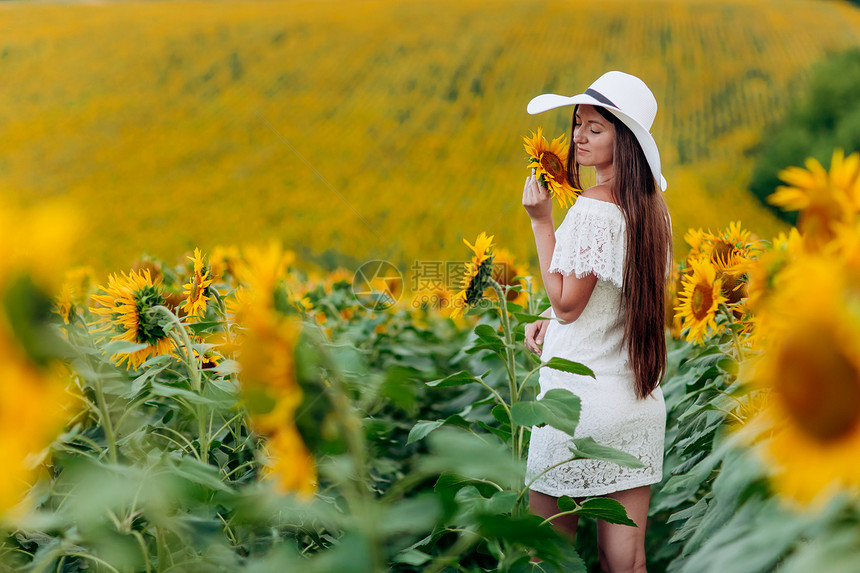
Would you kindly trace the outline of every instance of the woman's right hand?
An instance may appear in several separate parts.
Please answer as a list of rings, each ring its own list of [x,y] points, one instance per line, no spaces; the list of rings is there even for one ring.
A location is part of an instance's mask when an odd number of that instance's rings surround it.
[[[534,322],[530,323],[525,326],[525,344],[526,348],[536,354],[540,355],[542,351],[541,347],[543,343],[545,334],[550,320],[539,320]]]

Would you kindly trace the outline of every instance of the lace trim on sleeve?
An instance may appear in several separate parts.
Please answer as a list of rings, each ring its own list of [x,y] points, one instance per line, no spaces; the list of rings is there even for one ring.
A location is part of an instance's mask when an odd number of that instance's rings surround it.
[[[563,222],[556,231],[556,244],[548,271],[569,275],[573,273],[578,277],[591,273],[601,280],[610,281],[620,288],[622,286],[626,248],[625,232],[626,228],[623,216],[615,205],[596,200],[582,201],[586,197],[580,197],[571,209]]]

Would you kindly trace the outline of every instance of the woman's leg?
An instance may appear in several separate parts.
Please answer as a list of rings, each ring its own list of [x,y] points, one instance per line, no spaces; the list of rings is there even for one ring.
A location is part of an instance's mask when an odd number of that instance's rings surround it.
[[[650,497],[650,486],[643,486],[636,488],[612,493],[605,496],[616,500],[623,504],[629,517],[636,523],[638,527],[613,524],[600,520],[596,522],[600,560],[603,570],[612,573],[646,573],[646,565],[644,543],[645,533]]]
[[[529,508],[532,513],[546,519],[560,512],[557,504],[558,498],[529,489]],[[574,515],[565,515],[555,519],[551,522],[556,530],[570,539],[571,543],[574,542],[578,521],[578,517]]]

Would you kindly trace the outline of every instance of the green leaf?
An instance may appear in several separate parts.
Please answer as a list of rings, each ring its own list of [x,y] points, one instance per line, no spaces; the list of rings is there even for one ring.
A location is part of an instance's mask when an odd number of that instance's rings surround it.
[[[395,556],[393,560],[394,563],[401,563],[417,567],[424,564],[431,559],[431,556],[424,552],[411,548],[406,550],[405,550]]]
[[[542,523],[543,519],[535,515],[527,515],[520,517],[514,517],[502,515],[479,515],[477,519],[480,534],[488,538],[499,538],[526,544],[533,542],[538,542],[550,534],[551,525]]]
[[[574,445],[570,447],[571,452],[576,456],[575,459],[593,459],[611,462],[625,467],[636,468],[644,467],[641,461],[632,455],[614,448],[599,444],[591,437],[578,438],[573,440]]]
[[[513,405],[511,409],[513,421],[517,424],[523,426],[539,426],[549,425],[572,436],[578,424],[580,411],[580,398],[573,393],[563,389],[552,389],[546,393],[542,399],[535,401],[522,401]]]
[[[738,362],[733,359],[734,358],[727,357],[720,359],[717,363],[717,367],[724,372],[732,376],[737,375],[739,368]]]
[[[598,498],[591,498],[584,500],[574,514],[580,516],[589,517],[611,523],[637,527],[636,523],[628,517],[624,505],[614,499],[606,497],[600,497]],[[559,503],[559,507],[562,508],[561,497]]]
[[[546,425],[545,410],[539,402],[535,401],[522,401],[514,404],[511,408],[511,413],[513,421],[520,426],[542,426]]]
[[[410,431],[407,440],[407,445],[422,439],[441,426],[446,425],[467,428],[472,424],[457,414],[454,414],[443,420],[427,421],[421,421],[417,422]]]
[[[694,533],[699,526],[708,508],[708,499],[712,496],[706,495],[691,507],[673,514],[668,518],[667,523],[684,520],[684,522],[674,533],[669,542],[674,543],[687,539],[690,535]]]
[[[474,383],[480,383],[480,381],[472,374],[464,370],[455,373],[445,378],[434,380],[426,383],[427,386],[437,388],[459,386]]]
[[[193,457],[184,456],[181,458],[171,459],[170,464],[174,470],[175,475],[189,481],[203,486],[213,490],[229,493],[235,492],[223,482],[216,467],[199,461]]]
[[[499,341],[497,342],[476,344],[464,350],[468,354],[474,354],[482,350],[489,350],[494,352],[500,355],[504,349],[505,346],[503,342]]]
[[[780,500],[772,498],[745,504],[732,513],[729,520],[720,524],[719,528],[710,529],[702,523],[696,533],[704,530],[703,543],[687,555],[684,561],[683,571],[692,571],[706,573],[721,573],[727,571],[734,573],[757,573],[763,571],[785,570],[796,573],[796,569],[777,566],[807,534],[809,529],[818,517],[810,513],[793,512],[786,508]],[[819,562],[812,571],[856,571],[856,555],[853,569],[830,569]],[[693,539],[684,547],[685,553]]]
[[[407,445],[420,440],[427,436],[434,430],[444,425],[445,421],[443,420],[437,420],[433,421],[420,421],[415,424],[408,434]]]
[[[190,404],[211,405],[216,406],[218,403],[208,398],[206,398],[192,391],[155,382],[152,382],[152,394],[154,395],[173,398],[180,397],[184,399]]]
[[[489,325],[485,324],[480,324],[475,327],[474,331],[477,336],[482,339],[486,341],[500,341],[501,339],[499,335],[495,329]]]
[[[216,366],[212,370],[215,372],[226,375],[240,372],[240,366],[238,362],[234,360],[227,359],[223,361]]]
[[[513,460],[508,447],[491,434],[483,434],[479,437],[467,431],[446,427],[433,432],[429,438],[431,452],[420,457],[417,462],[418,469],[430,473],[455,473],[463,477],[491,481],[498,484],[502,487],[519,488],[523,482],[525,469],[523,460]]]
[[[557,505],[559,509],[564,512],[577,510],[580,506],[572,497],[564,495],[558,498]]]
[[[406,533],[421,533],[431,530],[441,513],[441,502],[435,494],[429,492],[415,497],[400,500],[383,508],[383,512],[378,527],[381,534],[387,536],[398,535]]]
[[[499,491],[494,485],[478,479],[472,479],[449,472],[441,474],[434,486],[434,490],[438,493],[447,492],[458,492],[462,487],[471,486],[478,490],[481,496],[486,497],[490,497],[495,493]]]
[[[505,514],[513,512],[517,501],[518,496],[517,492],[510,490],[495,492],[488,501],[488,502],[485,508],[487,511],[496,514]]]
[[[596,378],[594,372],[589,368],[582,364],[558,357],[553,357],[547,362],[543,364],[543,366],[562,371]]]
[[[550,318],[542,316],[530,314],[522,312],[513,312],[512,314],[516,319],[519,323],[524,324],[532,323],[541,320],[547,320]]]
[[[115,354],[130,354],[144,349],[148,347],[148,345],[143,343],[135,343],[123,340],[117,340],[108,343],[103,346],[103,350],[106,355],[111,356]]]
[[[410,412],[414,411],[416,407],[418,386],[415,380],[421,380],[422,376],[421,372],[414,368],[405,366],[395,365],[388,368],[385,379],[379,388],[380,396],[388,399],[393,405]]]
[[[496,405],[491,411],[492,416],[502,424],[510,424],[511,420],[510,420],[507,412],[504,407],[500,405]]]
[[[495,427],[491,426],[483,421],[478,421],[474,423],[479,427],[495,435],[505,442],[507,442],[511,439],[511,435],[510,426],[506,426],[508,431]]]

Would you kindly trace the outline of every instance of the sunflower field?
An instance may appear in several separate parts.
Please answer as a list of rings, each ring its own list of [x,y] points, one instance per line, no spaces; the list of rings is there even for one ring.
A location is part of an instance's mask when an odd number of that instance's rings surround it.
[[[35,210],[2,209],[5,253],[0,269],[1,449],[7,466],[0,490],[0,566],[7,571],[589,571],[596,567],[592,520],[583,520],[575,548],[525,507],[524,455],[531,426],[547,424],[572,434],[578,421],[579,398],[560,389],[535,401],[541,367],[594,376],[587,366],[556,358],[543,363],[522,347],[523,329],[548,304],[536,291],[528,271],[484,232],[464,250],[460,291],[424,290],[405,296],[401,280],[374,276],[364,291],[346,270],[314,277],[297,268],[295,255],[278,244],[217,248],[207,254],[196,249],[175,266],[147,257],[99,282],[87,268],[63,269],[75,224],[65,211],[48,206]],[[860,155],[835,152],[829,171],[813,160],[780,174],[785,183],[769,200],[800,215],[797,227],[766,242],[736,222],[718,233],[691,228],[685,237],[690,250],[675,270],[675,295],[667,301],[671,367],[663,385],[669,414],[663,482],[654,488],[646,548],[651,571],[851,571],[860,555],[857,446],[860,411],[860,298]],[[560,499],[559,513],[631,524],[622,506],[607,498]],[[593,458],[635,467],[638,459],[585,438],[576,440],[570,459]]]
[[[489,231],[522,261],[535,261],[525,218],[517,206],[525,169],[519,138],[541,126],[552,138],[570,131],[570,115],[563,112],[527,116],[525,104],[538,93],[577,93],[608,69],[625,70],[644,79],[661,104],[653,127],[669,185],[666,197],[676,229],[724,226],[738,218],[768,237],[787,228],[746,192],[756,148],[806,80],[810,64],[829,53],[860,44],[860,9],[838,0],[615,0],[597,3],[578,0],[436,0],[430,3],[380,0],[198,2],[0,2],[0,191],[15,205],[32,206],[49,199],[61,199],[86,217],[72,259],[103,274],[122,268],[143,252],[171,261],[180,252],[279,238],[304,260],[312,259],[328,269],[379,257],[407,267],[415,260],[450,258],[464,239]],[[675,251],[683,250],[683,232],[676,234]]]
[[[662,483],[652,486],[646,549],[649,571],[679,573],[856,572],[860,546],[860,152],[834,150],[829,166],[812,159],[782,172],[770,204],[799,216],[790,228],[759,207],[745,189],[756,147],[801,85],[811,59],[860,43],[860,10],[844,2],[789,0],[452,1],[403,3],[389,0],[183,2],[0,3],[0,460],[0,571],[44,573],[311,572],[599,572],[595,520],[632,525],[622,506],[609,498],[559,499],[558,513],[581,517],[575,546],[528,510],[525,460],[532,426],[548,425],[573,435],[581,413],[578,396],[556,389],[537,401],[539,373],[548,368],[594,377],[588,365],[555,358],[545,363],[524,348],[524,329],[546,309],[516,182],[533,167],[564,208],[580,193],[562,183],[569,116],[525,118],[525,104],[534,94],[585,85],[608,68],[628,69],[656,86],[661,107],[654,129],[664,159],[676,255],[665,306],[669,367],[662,384],[668,415]],[[584,437],[574,441],[570,460],[589,458],[635,468],[638,459]]]

